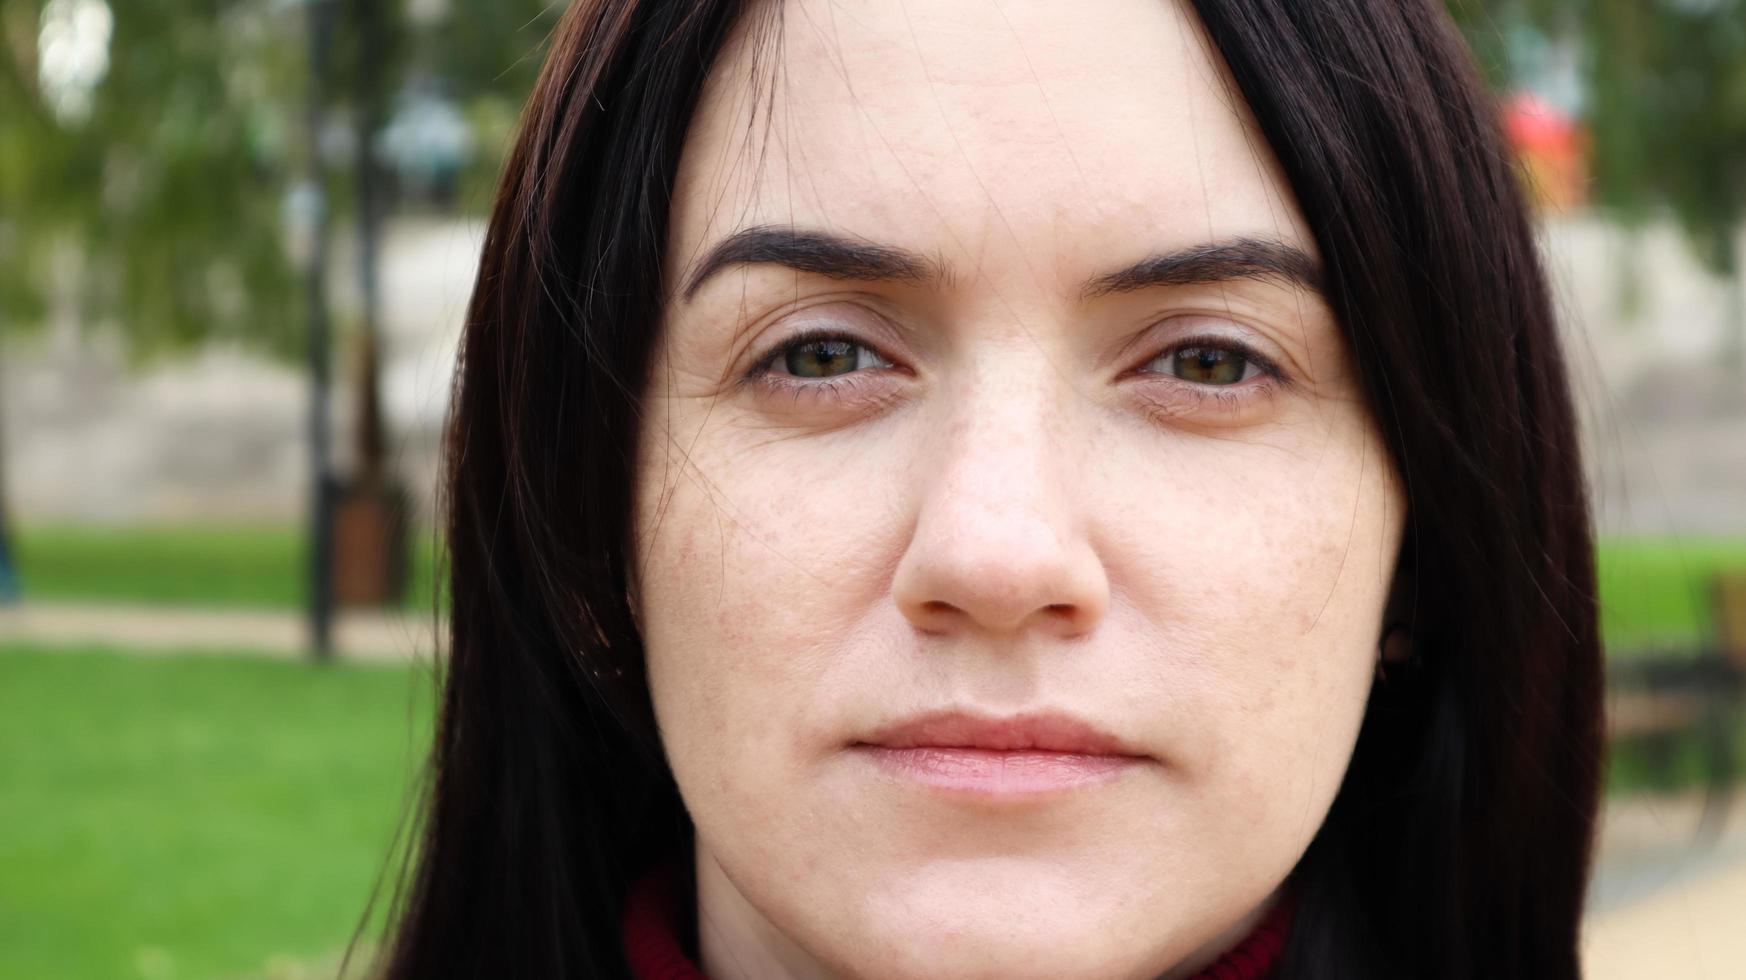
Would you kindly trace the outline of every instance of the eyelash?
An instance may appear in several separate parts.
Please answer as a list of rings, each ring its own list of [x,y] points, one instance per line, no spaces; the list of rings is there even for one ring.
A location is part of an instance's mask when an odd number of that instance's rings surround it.
[[[782,342],[759,359],[743,379],[742,383],[757,383],[776,393],[791,393],[797,403],[803,397],[839,400],[858,396],[868,383],[865,376],[871,371],[894,370],[888,367],[853,371],[843,375],[806,380],[773,372],[774,364],[795,350],[818,342],[843,342],[872,351],[882,360],[895,364],[893,359],[885,355],[874,346],[841,331],[828,328],[813,328],[798,333]]]
[[[1290,381],[1272,360],[1239,340],[1213,335],[1199,335],[1183,338],[1157,352],[1124,375],[1151,375],[1167,379],[1175,390],[1169,400],[1152,399],[1148,414],[1169,419],[1185,413],[1180,398],[1193,399],[1188,410],[1214,403],[1220,410],[1235,411],[1255,398],[1272,396]],[[742,379],[742,383],[758,383],[772,391],[792,393],[797,403],[803,396],[839,400],[859,396],[869,373],[895,368],[862,369],[831,377],[805,380],[772,371],[776,362],[799,348],[818,342],[842,342],[867,349],[886,362],[896,363],[873,346],[847,333],[827,328],[813,328],[786,339],[760,358]],[[1226,386],[1206,385],[1171,377],[1163,372],[1145,370],[1145,366],[1165,358],[1182,349],[1195,347],[1214,348],[1235,354],[1258,370],[1258,377]]]
[[[1274,361],[1248,344],[1232,338],[1204,334],[1182,338],[1149,357],[1128,375],[1151,375],[1165,379],[1170,389],[1167,397],[1148,397],[1148,415],[1167,421],[1211,406],[1215,411],[1234,412],[1248,406],[1255,398],[1270,398],[1290,382]],[[1206,385],[1175,378],[1164,371],[1147,371],[1146,367],[1188,348],[1210,348],[1234,353],[1257,371],[1256,377],[1229,385]]]

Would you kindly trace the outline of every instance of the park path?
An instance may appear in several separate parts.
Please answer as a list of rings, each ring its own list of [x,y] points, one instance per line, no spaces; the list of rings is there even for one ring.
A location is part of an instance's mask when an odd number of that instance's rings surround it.
[[[1587,980],[1653,980],[1665,977],[1686,980],[1738,980],[1746,975],[1746,857],[1736,854],[1695,876],[1659,890],[1624,907],[1591,916],[1586,929],[1584,955]]]
[[[1738,980],[1746,976],[1746,792],[1736,792],[1726,810],[1726,819],[1712,837],[1699,841],[1697,833],[1704,802],[1698,794],[1675,797],[1641,797],[1610,801],[1603,816],[1597,869],[1584,936],[1584,959],[1586,980],[1655,980],[1665,977],[1695,980]]]
[[[30,602],[0,607],[0,642],[23,642],[57,646],[98,646],[145,653],[261,654],[290,658],[308,655],[310,627],[301,612],[277,610],[211,610],[202,608],[46,602]],[[340,659],[356,661],[407,662],[430,659],[440,634],[438,621],[430,613],[346,611],[336,616],[333,633],[334,648]]]
[[[1695,797],[1627,800],[1610,803],[1603,820],[1600,857],[1583,944],[1587,980],[1651,980],[1657,978],[1736,980],[1746,976],[1746,794],[1739,795],[1713,841],[1694,843],[1702,801]],[[307,626],[301,615],[292,611],[223,610],[59,603],[31,603],[0,608],[0,642],[25,642],[54,646],[99,646],[143,653],[193,652],[220,655],[246,653],[293,658],[307,655]],[[345,612],[335,622],[336,649],[340,660],[385,663],[431,661],[440,625],[429,613]]]

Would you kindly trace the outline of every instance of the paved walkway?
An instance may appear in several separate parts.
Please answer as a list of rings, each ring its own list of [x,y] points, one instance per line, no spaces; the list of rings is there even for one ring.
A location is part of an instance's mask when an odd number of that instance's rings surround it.
[[[1608,806],[1602,825],[1600,865],[1591,895],[1589,920],[1585,935],[1584,955],[1587,980],[1654,980],[1664,977],[1698,980],[1738,980],[1746,975],[1746,793],[1736,794],[1727,810],[1727,819],[1711,840],[1696,838],[1703,800],[1697,795],[1617,801]]]
[[[1588,980],[1653,980],[1664,977],[1685,980],[1738,980],[1746,975],[1746,859],[1738,858],[1695,879],[1683,881],[1625,907],[1591,917],[1585,939],[1585,961]]]
[[[269,610],[211,610],[153,606],[126,606],[65,603],[28,603],[0,608],[0,641],[21,641],[63,646],[84,645],[115,647],[146,653],[188,652],[222,654],[252,653],[286,657],[306,656],[309,649],[309,627],[301,612]],[[403,662],[429,658],[436,648],[440,626],[430,613],[342,612],[335,621],[333,636],[336,654],[346,660]]]

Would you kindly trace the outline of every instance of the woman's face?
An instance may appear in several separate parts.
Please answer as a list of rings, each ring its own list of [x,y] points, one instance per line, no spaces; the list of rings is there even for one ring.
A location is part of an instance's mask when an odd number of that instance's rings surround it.
[[[664,745],[696,830],[704,964],[712,975],[1146,976],[1191,970],[1246,933],[1318,830],[1347,766],[1368,696],[1405,501],[1361,392],[1349,349],[1316,287],[1316,246],[1269,150],[1191,14],[1174,2],[911,4],[795,1],[783,5],[772,45],[745,25],[718,62],[688,134],[671,212],[667,296],[638,462],[636,597]]]

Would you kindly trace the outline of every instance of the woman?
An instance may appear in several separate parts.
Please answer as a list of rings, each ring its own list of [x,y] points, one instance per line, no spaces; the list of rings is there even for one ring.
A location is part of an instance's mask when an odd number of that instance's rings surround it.
[[[469,315],[447,450],[453,632],[423,835],[387,963],[389,976],[1573,977],[1597,788],[1600,671],[1587,514],[1571,408],[1546,290],[1509,160],[1459,38],[1433,0],[1112,0],[1106,3],[941,4],[596,0],[567,13],[508,163]]]

